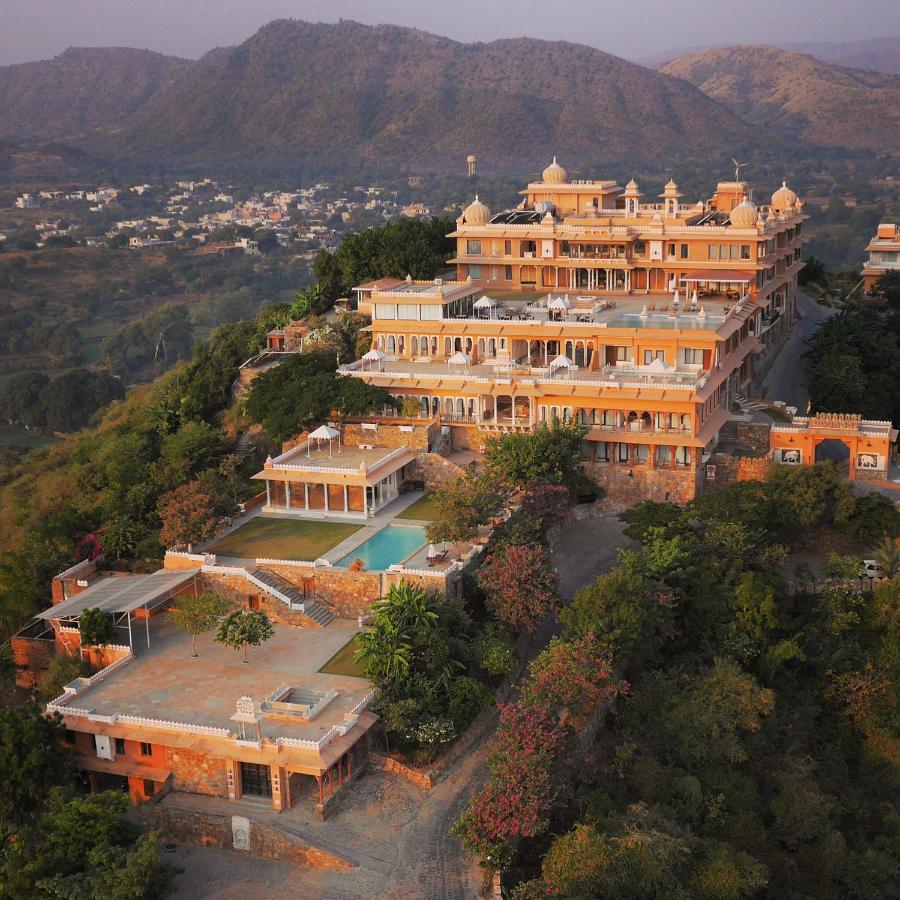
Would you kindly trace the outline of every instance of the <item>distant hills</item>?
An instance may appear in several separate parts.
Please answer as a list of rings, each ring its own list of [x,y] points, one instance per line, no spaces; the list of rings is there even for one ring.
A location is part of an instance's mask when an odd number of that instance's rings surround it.
[[[798,42],[771,45],[781,49],[809,55],[827,63],[889,74],[900,74],[900,36],[877,38],[846,42]],[[661,51],[633,60],[642,65],[657,69],[678,58],[715,48],[708,45],[686,47],[675,50]]]
[[[829,64],[810,56],[765,46],[738,46],[706,50],[680,57],[662,67],[659,71],[688,81],[744,119],[769,129],[795,133],[800,140],[813,144],[894,152],[900,145],[900,75],[883,74]]]
[[[456,171],[467,153],[477,153],[484,169],[533,172],[554,153],[585,169],[614,160],[667,160],[688,154],[730,153],[756,138],[755,129],[687,83],[582,45],[526,39],[467,44],[394,25],[371,27],[348,21],[328,25],[278,19],[239,46],[215,50],[194,63],[141,51],[71,50],[51,62],[0,68],[0,138],[68,140],[99,158],[154,166],[191,163],[242,166],[258,171],[352,171],[353,167],[398,171],[437,171],[451,164]]]
[[[58,159],[148,170],[189,167],[254,174],[312,175],[363,171],[396,173],[458,171],[466,154],[476,153],[483,172],[535,173],[553,153],[564,158],[576,177],[618,164],[629,167],[735,155],[753,148],[788,146],[796,141],[892,151],[897,147],[898,77],[838,67],[798,54],[767,47],[726,48],[686,55],[655,71],[592,48],[570,43],[523,39],[467,44],[402,27],[276,20],[236,47],[218,48],[195,62],[127,48],[71,49],[53,60],[0,68],[0,172],[27,171]]]
[[[92,132],[98,128],[122,122],[170,83],[193,66],[193,62],[145,50],[125,48],[70,48],[55,59],[0,67],[0,140],[47,140],[72,139]]]

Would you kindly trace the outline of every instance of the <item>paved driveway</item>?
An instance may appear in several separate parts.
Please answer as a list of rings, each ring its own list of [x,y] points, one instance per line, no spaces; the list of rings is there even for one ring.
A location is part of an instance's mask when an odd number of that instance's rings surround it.
[[[807,349],[806,343],[825,321],[839,311],[821,305],[802,293],[798,293],[796,303],[798,318],[769,371],[763,379],[763,395],[770,400],[782,400],[788,405],[796,407],[800,415],[805,414],[809,398],[805,382],[805,362],[803,355]]]

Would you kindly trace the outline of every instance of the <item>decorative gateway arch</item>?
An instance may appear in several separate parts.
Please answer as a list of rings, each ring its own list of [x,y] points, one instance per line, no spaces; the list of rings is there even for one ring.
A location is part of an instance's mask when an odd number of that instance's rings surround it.
[[[810,464],[828,457],[837,461],[845,460],[849,479],[887,480],[892,452],[898,433],[889,421],[864,420],[857,414],[820,413],[810,418],[797,417],[789,424],[773,425],[770,434],[770,444],[773,461],[789,465]],[[841,447],[847,449],[840,453]]]

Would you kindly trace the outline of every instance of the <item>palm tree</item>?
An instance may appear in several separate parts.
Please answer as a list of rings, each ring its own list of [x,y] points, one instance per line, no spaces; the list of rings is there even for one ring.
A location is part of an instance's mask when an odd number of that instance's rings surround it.
[[[376,615],[380,612],[391,622],[404,632],[412,635],[432,629],[438,618],[436,594],[424,591],[421,587],[402,582],[390,587],[387,595],[377,604]]]
[[[885,577],[892,578],[900,573],[900,547],[892,537],[885,533],[880,541],[872,551],[873,557]]]
[[[354,658],[362,664],[366,676],[380,684],[394,679],[410,670],[411,647],[406,634],[389,622],[384,622],[358,637],[359,647]]]

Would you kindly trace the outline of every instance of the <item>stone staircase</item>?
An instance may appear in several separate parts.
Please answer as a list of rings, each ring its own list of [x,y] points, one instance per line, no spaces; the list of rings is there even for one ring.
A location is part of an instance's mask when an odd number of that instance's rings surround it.
[[[252,453],[255,449],[253,440],[248,432],[242,432],[236,439],[233,450],[238,459],[242,460]]]
[[[325,627],[333,621],[335,616],[327,607],[312,598],[305,597],[303,591],[285,579],[270,570],[259,567],[246,570],[247,578],[272,597],[278,600],[290,609],[300,612],[321,627]]]

